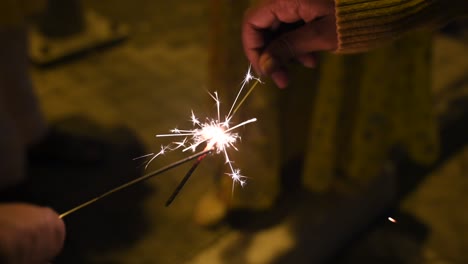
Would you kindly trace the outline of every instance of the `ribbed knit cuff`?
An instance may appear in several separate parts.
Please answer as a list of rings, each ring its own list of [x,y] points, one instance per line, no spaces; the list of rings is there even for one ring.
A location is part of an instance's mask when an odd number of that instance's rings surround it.
[[[336,0],[336,15],[338,39],[338,46],[337,53],[350,53],[363,52],[398,38],[407,32],[414,29],[423,27],[434,28],[442,25],[455,16],[460,13],[459,6],[463,0],[353,0]]]

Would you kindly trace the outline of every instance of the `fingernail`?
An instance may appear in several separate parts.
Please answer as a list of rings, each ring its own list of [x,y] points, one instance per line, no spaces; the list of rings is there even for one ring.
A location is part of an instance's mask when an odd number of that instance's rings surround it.
[[[315,68],[316,66],[316,65],[315,61],[311,60],[304,60],[303,63],[304,66],[308,68]]]
[[[271,77],[276,84],[280,89],[283,89],[287,87],[288,85],[288,77],[287,72],[279,70],[281,71],[276,71],[271,74]]]
[[[267,55],[263,57],[260,62],[260,67],[263,74],[268,75],[269,75],[279,68],[279,66],[275,59],[271,56],[269,55]]]

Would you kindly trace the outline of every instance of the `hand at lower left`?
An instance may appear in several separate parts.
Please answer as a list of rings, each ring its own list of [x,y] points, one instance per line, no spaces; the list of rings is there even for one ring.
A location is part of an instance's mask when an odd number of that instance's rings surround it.
[[[0,205],[0,263],[5,264],[40,264],[47,263],[60,252],[64,242],[65,236],[65,227],[63,221],[60,219],[58,214],[51,209],[23,203],[6,203]]]

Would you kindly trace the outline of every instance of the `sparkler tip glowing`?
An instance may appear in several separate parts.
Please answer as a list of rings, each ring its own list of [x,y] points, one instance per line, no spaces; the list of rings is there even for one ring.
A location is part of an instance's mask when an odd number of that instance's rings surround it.
[[[248,73],[246,73],[243,81],[243,85],[247,83],[252,80],[256,80],[261,83],[263,82],[258,78],[256,77],[252,74],[251,66],[252,67],[250,64],[247,72]]]
[[[230,169],[230,173],[225,173],[231,177],[234,183],[238,183],[243,187],[246,183],[246,177],[241,175],[240,170],[233,168],[233,161],[230,160],[227,150],[232,147],[236,150],[235,143],[241,138],[234,130],[240,127],[257,121],[256,117],[236,124],[231,125],[230,122],[237,110],[253,89],[257,83],[261,83],[261,80],[253,75],[251,69],[250,65],[243,81],[239,91],[229,111],[222,121],[221,117],[219,96],[217,92],[209,93],[210,97],[214,100],[216,104],[217,114],[215,118],[206,118],[204,121],[197,118],[193,110],[191,111],[190,120],[192,124],[192,129],[182,129],[174,128],[167,134],[159,134],[155,137],[184,137],[183,141],[175,141],[164,147],[161,147],[161,151],[155,154],[151,159],[152,161],[156,156],[163,155],[167,152],[179,149],[183,152],[190,150],[196,151],[200,145],[205,144],[205,150],[212,149],[217,153],[223,153],[226,161]],[[252,80],[256,81],[239,102],[238,100],[246,84]]]

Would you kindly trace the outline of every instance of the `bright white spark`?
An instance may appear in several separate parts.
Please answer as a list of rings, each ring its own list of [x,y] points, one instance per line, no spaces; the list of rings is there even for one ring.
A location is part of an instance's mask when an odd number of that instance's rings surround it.
[[[397,220],[391,217],[386,218],[391,222],[393,223],[397,223]]]
[[[190,150],[195,151],[203,144],[205,150],[212,149],[218,154],[223,153],[225,161],[229,168],[230,172],[225,174],[230,176],[234,183],[238,183],[243,187],[246,183],[246,177],[240,174],[240,170],[234,167],[233,162],[229,157],[227,149],[232,148],[236,150],[235,143],[241,138],[234,130],[240,127],[258,120],[254,118],[235,124],[229,124],[235,112],[234,110],[239,98],[243,91],[245,86],[252,80],[262,82],[251,74],[250,66],[242,82],[239,91],[228,113],[223,120],[221,119],[220,102],[217,91],[210,95],[216,103],[217,114],[215,118],[205,118],[205,122],[201,122],[192,111],[190,119],[193,127],[190,129],[181,129],[175,128],[170,130],[171,134],[159,134],[155,137],[183,137],[183,141],[175,141],[166,146],[162,146],[160,152],[151,154],[153,156],[146,166],[157,157],[166,153],[166,152],[180,149],[184,152]]]

